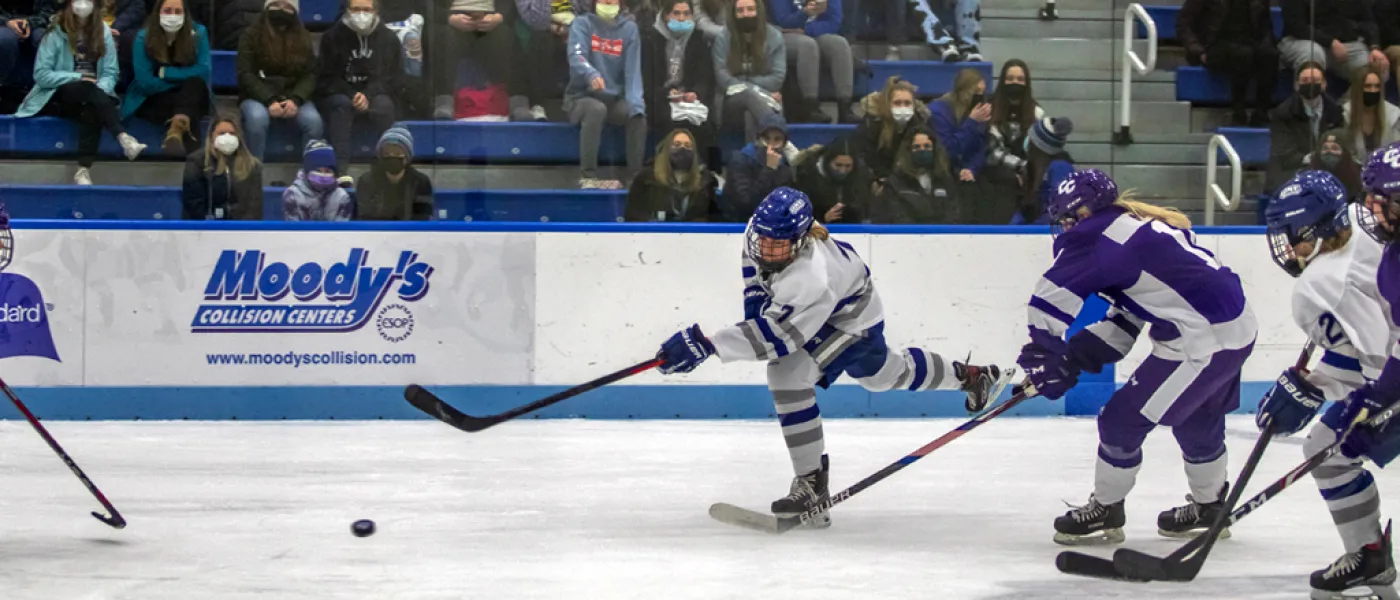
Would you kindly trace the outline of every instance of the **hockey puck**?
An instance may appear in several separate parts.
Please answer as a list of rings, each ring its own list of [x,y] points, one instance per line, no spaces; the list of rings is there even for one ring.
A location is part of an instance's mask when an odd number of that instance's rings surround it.
[[[352,533],[357,537],[367,537],[374,534],[376,529],[375,523],[371,520],[363,519],[354,522],[352,525]]]

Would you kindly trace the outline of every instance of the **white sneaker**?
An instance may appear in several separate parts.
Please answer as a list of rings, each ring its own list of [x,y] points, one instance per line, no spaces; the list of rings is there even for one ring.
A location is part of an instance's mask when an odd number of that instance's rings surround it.
[[[897,61],[901,60],[901,52],[898,46],[891,45],[887,47],[887,52],[884,60],[889,61]]]
[[[126,133],[121,133],[117,139],[127,159],[133,161],[137,159],[138,157],[147,146],[138,142],[134,137]]]
[[[600,180],[593,178],[580,178],[579,183],[580,189],[599,189]]]
[[[89,186],[93,185],[91,178],[89,169],[85,167],[79,167],[76,171],[74,177],[74,184],[81,186]]]
[[[530,114],[535,121],[547,121],[548,117],[547,113],[542,105],[535,105],[530,108]]]

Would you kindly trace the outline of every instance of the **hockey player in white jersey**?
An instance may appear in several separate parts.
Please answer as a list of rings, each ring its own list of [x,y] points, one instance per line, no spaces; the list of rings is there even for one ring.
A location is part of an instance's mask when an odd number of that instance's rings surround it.
[[[1292,296],[1293,319],[1313,343],[1324,350],[1319,366],[1311,371],[1288,367],[1261,401],[1256,421],[1261,430],[1272,424],[1274,435],[1287,436],[1302,430],[1326,401],[1337,401],[1311,430],[1303,451],[1309,457],[1335,443],[1339,431],[1347,430],[1349,398],[1381,373],[1400,333],[1378,286],[1378,275],[1385,248],[1358,228],[1370,216],[1365,206],[1348,205],[1344,185],[1333,175],[1323,171],[1304,171],[1283,185],[1265,214],[1270,249],[1276,263],[1298,279]],[[1364,467],[1359,453],[1337,454],[1312,472],[1342,539],[1346,553],[1333,564],[1311,574],[1312,598],[1331,600],[1351,588],[1372,587],[1374,594],[1394,599],[1395,572],[1390,548],[1389,528],[1381,529],[1379,492],[1370,473]]]
[[[772,513],[781,516],[797,515],[828,498],[829,462],[825,454],[821,419],[814,386],[828,387],[844,372],[869,391],[959,389],[966,392],[965,408],[970,412],[982,411],[1003,379],[999,367],[968,365],[917,347],[890,352],[883,337],[883,310],[868,269],[851,245],[832,239],[825,228],[813,221],[811,201],[800,191],[782,187],[773,191],[756,209],[745,230],[743,262],[745,320],[705,335],[697,324],[674,334],[661,346],[662,373],[690,372],[712,354],[722,361],[767,361],[767,380],[796,475],[787,496],[772,503]],[[814,521],[818,527],[830,526],[828,514]]]

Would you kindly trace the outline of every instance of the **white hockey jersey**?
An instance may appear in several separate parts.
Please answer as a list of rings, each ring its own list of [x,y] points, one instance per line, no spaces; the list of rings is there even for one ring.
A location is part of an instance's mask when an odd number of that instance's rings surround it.
[[[745,253],[742,270],[745,283],[745,296],[760,292],[769,297],[759,316],[725,328],[709,336],[722,362],[772,360],[800,350],[826,323],[840,331],[857,336],[883,320],[882,304],[871,280],[870,271],[851,245],[832,239],[822,240],[812,239],[793,263],[777,273],[763,273]]]
[[[1293,293],[1293,316],[1298,326],[1306,332],[1310,340],[1325,350],[1321,363],[1306,378],[1323,391],[1328,400],[1340,400],[1368,380],[1378,377],[1400,335],[1400,330],[1392,319],[1389,303],[1384,300],[1378,288],[1378,272],[1384,248],[1357,225],[1357,211],[1366,208],[1353,204],[1347,207],[1352,212],[1351,239],[1343,249],[1318,256],[1304,271],[1297,281]]]

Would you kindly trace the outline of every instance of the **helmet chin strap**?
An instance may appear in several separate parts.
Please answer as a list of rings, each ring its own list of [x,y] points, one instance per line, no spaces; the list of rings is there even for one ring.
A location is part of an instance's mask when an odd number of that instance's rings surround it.
[[[1299,265],[1300,271],[1306,268],[1311,261],[1320,254],[1323,240],[1317,239],[1313,245],[1312,251],[1306,257],[1302,256],[1297,256],[1295,259]]]

